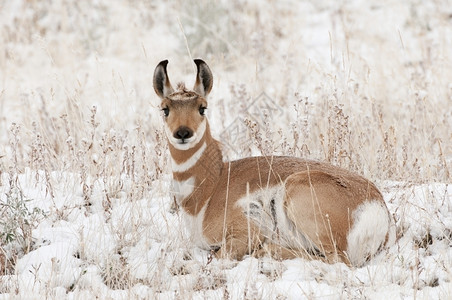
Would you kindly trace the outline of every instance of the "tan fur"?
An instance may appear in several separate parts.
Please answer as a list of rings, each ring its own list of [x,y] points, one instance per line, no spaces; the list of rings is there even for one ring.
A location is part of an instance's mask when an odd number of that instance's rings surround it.
[[[377,201],[385,207],[383,197],[374,184],[359,175],[326,163],[292,157],[251,157],[229,162],[223,162],[219,143],[211,136],[209,124],[200,111],[200,107],[207,107],[206,97],[212,86],[211,71],[203,61],[197,60],[198,73],[194,89],[197,93],[187,90],[182,85],[175,91],[163,84],[169,83],[166,72],[166,63],[158,64],[154,76],[154,87],[162,99],[162,108],[169,109],[169,115],[164,119],[168,129],[167,133],[173,134],[183,127],[190,128],[194,133],[205,124],[205,131],[199,141],[188,149],[178,149],[178,141],[170,138],[169,147],[174,164],[183,164],[191,159],[195,162],[193,166],[181,172],[172,172],[176,184],[194,179],[194,185],[188,189],[189,195],[179,197],[178,202],[185,214],[195,217],[203,212],[202,229],[203,237],[211,247],[218,248],[217,257],[241,258],[248,253],[260,256],[266,253],[278,258],[313,257],[323,259],[328,262],[343,261],[350,264],[347,255],[347,237],[355,222],[353,212],[361,205],[369,201]],[[253,219],[251,214],[260,215],[259,206],[267,207],[265,216],[262,208],[262,220],[269,220],[264,227]],[[201,151],[205,142],[206,148],[200,157],[193,157]],[[381,241],[382,246],[387,243],[389,231],[385,239]],[[279,186],[284,190],[280,196],[277,192]],[[278,243],[278,236],[287,240]],[[155,80],[164,77],[163,83]],[[272,191],[277,199],[270,198]],[[247,204],[252,210],[243,209]],[[164,95],[168,89],[172,93]],[[164,90],[155,87],[165,86]],[[388,225],[390,217],[388,212]]]

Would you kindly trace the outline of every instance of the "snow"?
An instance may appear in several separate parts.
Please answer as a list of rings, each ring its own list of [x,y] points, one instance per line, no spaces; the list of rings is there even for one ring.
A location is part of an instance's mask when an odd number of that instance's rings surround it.
[[[450,234],[452,185],[435,183],[394,190],[395,182],[386,182],[390,192],[385,193],[385,198],[392,200],[391,207],[404,207],[406,211],[398,213],[398,226],[406,226],[406,232],[387,253],[382,253],[362,268],[352,269],[341,263],[330,265],[321,262],[298,259],[279,262],[268,258],[257,259],[249,257],[240,262],[211,259],[206,251],[191,248],[187,243],[188,237],[181,232],[182,223],[176,213],[170,211],[170,201],[169,197],[147,198],[132,202],[116,199],[112,203],[111,213],[107,219],[101,211],[77,210],[78,215],[69,221],[44,219],[33,231],[33,239],[39,244],[17,261],[13,281],[17,289],[16,296],[23,298],[42,296],[76,298],[87,297],[110,297],[114,299],[159,297],[164,299],[187,295],[194,298],[222,298],[226,292],[233,299],[242,298],[244,294],[251,298],[265,298],[286,297],[294,299],[301,297],[320,297],[328,299],[366,297],[378,300],[382,297],[423,298],[443,298],[451,292],[452,286],[450,282],[452,257]],[[27,174],[18,176],[25,183],[22,187],[26,195],[45,188],[45,182]],[[427,231],[432,235],[431,245],[426,246],[414,245],[426,236]],[[77,196],[70,201],[62,197],[54,202],[64,201],[66,206],[77,206]],[[120,278],[132,279],[133,286],[121,286]],[[118,281],[119,289],[108,287],[105,280]],[[405,201],[410,204],[403,205],[397,201]],[[110,270],[109,274],[105,273],[106,267]],[[151,189],[149,195],[156,192]]]
[[[118,1],[43,1],[0,1],[0,224],[0,299],[420,299],[449,299],[452,294],[452,113],[451,109],[452,51],[452,11],[445,1],[389,1],[216,1],[214,5],[177,1],[162,2]],[[282,261],[249,257],[239,261],[213,259],[209,253],[194,246],[170,195],[171,167],[158,108],[159,101],[152,88],[152,70],[160,60],[169,59],[169,75],[173,84],[181,80],[194,84],[191,58],[203,57],[214,73],[214,86],[209,101],[208,117],[214,136],[219,138],[237,120],[246,120],[246,108],[261,104],[259,98],[263,93],[283,111],[276,120],[271,116],[261,121],[263,145],[242,149],[225,149],[225,157],[241,157],[266,151],[323,159],[334,152],[337,165],[350,160],[347,166],[376,181],[396,222],[398,238],[395,245],[373,258],[368,265],[358,268],[299,259]],[[5,224],[16,228],[14,241],[4,242]],[[348,117],[336,122],[328,112],[333,106]],[[229,145],[249,145],[253,139],[247,135]],[[273,133],[264,128],[266,121],[272,125]],[[329,145],[329,135],[337,139]],[[241,123],[237,130],[248,130]],[[185,37],[191,50],[188,54]]]

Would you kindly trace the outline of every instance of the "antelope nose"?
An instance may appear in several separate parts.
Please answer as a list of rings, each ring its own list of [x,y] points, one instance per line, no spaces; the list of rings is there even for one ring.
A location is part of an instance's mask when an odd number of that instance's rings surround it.
[[[193,136],[193,131],[187,127],[180,127],[174,134],[173,136],[178,139],[184,140],[189,138]]]

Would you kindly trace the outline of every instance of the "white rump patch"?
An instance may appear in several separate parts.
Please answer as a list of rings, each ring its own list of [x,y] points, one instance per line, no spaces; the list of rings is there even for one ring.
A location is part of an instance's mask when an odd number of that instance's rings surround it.
[[[388,245],[394,242],[395,238],[395,226],[386,208],[383,203],[376,201],[371,201],[361,204],[352,214],[354,223],[347,237],[347,252],[350,263],[356,266],[361,266],[370,258],[376,254],[384,245],[388,233],[389,231]]]
[[[167,137],[169,141],[176,149],[181,150],[188,150],[196,146],[200,141],[204,135],[206,129],[207,123],[206,119],[205,119],[199,124],[198,129],[194,132],[192,137],[184,140],[186,141],[182,144],[180,140],[174,137],[172,132],[167,124],[165,124],[165,130]]]
[[[184,162],[180,164],[176,163],[174,159],[172,159],[172,171],[175,172],[184,172],[188,170],[195,165],[204,152],[207,146],[204,142],[203,145],[188,159]]]

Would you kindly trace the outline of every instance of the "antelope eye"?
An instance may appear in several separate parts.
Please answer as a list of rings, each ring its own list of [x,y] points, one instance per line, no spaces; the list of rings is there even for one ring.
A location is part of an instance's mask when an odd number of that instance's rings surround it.
[[[166,107],[162,109],[163,112],[165,117],[168,117],[169,115],[169,109],[170,108]]]
[[[205,114],[205,110],[208,108],[201,106],[199,109],[199,111],[200,115],[204,116]]]

